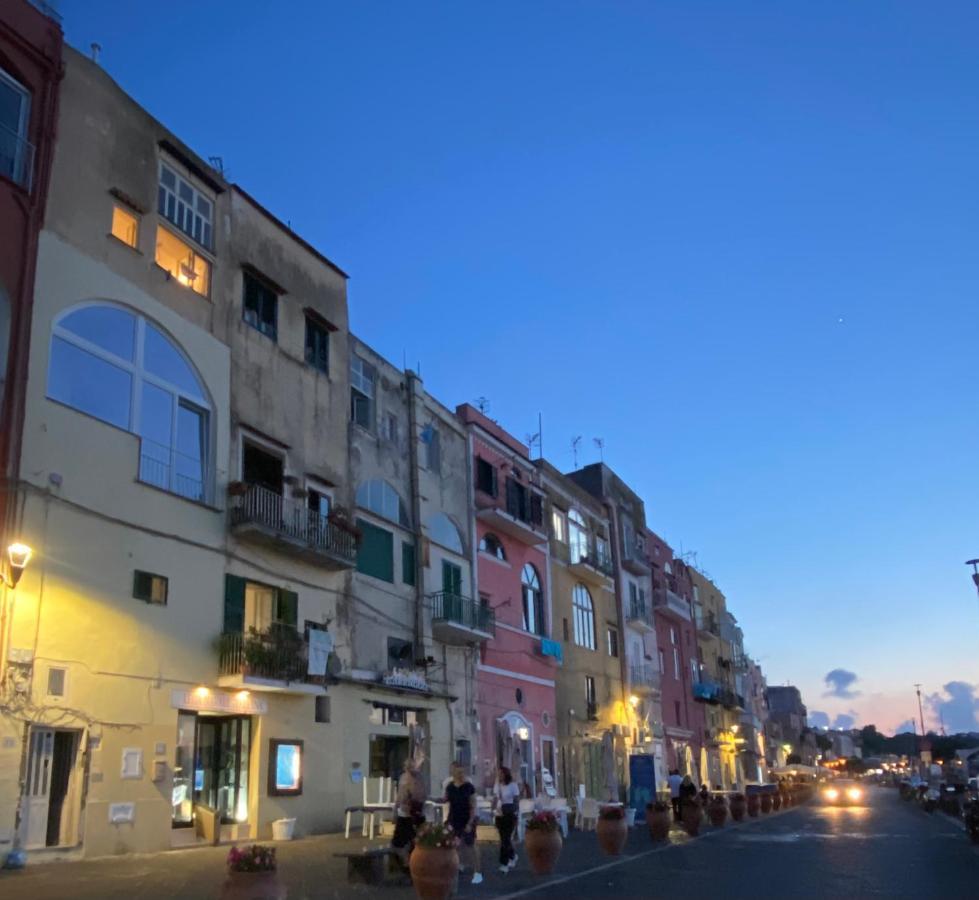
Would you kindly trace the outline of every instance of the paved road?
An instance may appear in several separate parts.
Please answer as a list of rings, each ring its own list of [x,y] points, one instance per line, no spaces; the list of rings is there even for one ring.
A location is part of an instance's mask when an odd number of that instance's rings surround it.
[[[672,900],[800,898],[904,898],[950,900],[979,897],[979,852],[956,824],[937,813],[930,816],[900,800],[895,790],[873,790],[866,808],[832,809],[813,804],[715,831],[708,829],[696,841],[674,834],[672,845],[652,847],[643,827],[631,832],[625,856],[615,860],[599,855],[593,833],[573,833],[563,851],[555,877],[544,880],[531,875],[524,860],[508,876],[499,876],[491,862],[495,847],[483,846],[485,882],[478,887],[462,882],[460,898],[527,898],[531,900],[662,897]],[[207,848],[150,855],[32,866],[21,872],[0,872],[0,900],[214,900],[219,894],[226,848]],[[368,897],[403,900],[415,897],[409,886],[353,887],[346,885],[342,863],[332,853],[362,845],[362,839],[325,836],[279,846],[281,869],[290,900],[358,900]]]

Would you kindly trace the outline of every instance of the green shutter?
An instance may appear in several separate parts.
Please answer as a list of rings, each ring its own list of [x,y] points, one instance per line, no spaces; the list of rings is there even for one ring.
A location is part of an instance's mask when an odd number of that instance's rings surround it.
[[[461,579],[462,573],[460,567],[445,560],[443,560],[442,582],[444,591],[457,596],[461,594]]]
[[[388,531],[361,519],[357,519],[357,525],[362,534],[357,557],[357,570],[362,573],[385,581],[389,583],[394,583],[393,555],[393,535]]]
[[[245,601],[246,580],[237,576],[226,574],[223,632],[228,633],[242,633],[244,629]]]
[[[415,547],[413,543],[402,541],[402,582],[406,585],[415,585],[416,581],[415,564]]]
[[[298,595],[297,593],[280,589],[278,592],[278,607],[276,619],[280,624],[288,625],[294,628],[297,626],[298,616]]]

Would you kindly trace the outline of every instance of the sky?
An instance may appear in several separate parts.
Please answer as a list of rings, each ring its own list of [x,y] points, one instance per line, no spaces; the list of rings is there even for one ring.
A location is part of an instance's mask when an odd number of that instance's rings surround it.
[[[717,580],[771,683],[796,683],[819,725],[897,727],[918,713],[913,684],[921,683],[926,726],[977,729],[979,602],[963,561],[979,555],[979,362],[975,350],[979,272],[979,56],[979,5],[965,2],[609,0],[499,0],[495,2],[190,2],[173,0],[161,9],[119,0],[60,0],[67,38],[79,50],[100,43],[100,63],[128,92],[204,157],[222,156],[227,174],[349,273],[350,318],[356,333],[395,363],[419,368],[427,389],[449,406],[484,398],[490,415],[522,439],[543,420],[543,453],[560,468],[584,464],[603,458],[644,498],[650,526]]]

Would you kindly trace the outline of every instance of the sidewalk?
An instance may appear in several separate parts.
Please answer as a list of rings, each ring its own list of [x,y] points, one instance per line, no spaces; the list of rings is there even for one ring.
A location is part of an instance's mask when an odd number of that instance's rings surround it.
[[[228,846],[199,848],[62,863],[33,864],[20,871],[0,871],[0,898],[39,900],[188,900],[216,900],[224,878],[224,863]],[[387,839],[368,840],[357,834],[346,841],[342,834],[317,836],[276,844],[281,878],[288,887],[288,900],[346,900],[378,895],[393,900],[411,900],[415,895],[410,885],[391,884],[382,888],[346,884],[346,860],[334,858],[333,853],[354,851],[371,846],[386,846]],[[570,832],[553,878],[563,879],[607,863],[694,840],[675,827],[668,844],[653,845],[643,824],[632,829],[622,858],[602,856],[594,832]],[[516,846],[520,862],[514,871],[504,876],[497,871],[498,844],[479,844],[485,882],[473,887],[466,876],[460,879],[459,897],[501,896],[536,886],[548,881],[529,872],[521,845]],[[775,813],[737,825],[729,821],[724,829],[743,828],[781,814]],[[706,836],[716,830],[705,824],[700,833]]]

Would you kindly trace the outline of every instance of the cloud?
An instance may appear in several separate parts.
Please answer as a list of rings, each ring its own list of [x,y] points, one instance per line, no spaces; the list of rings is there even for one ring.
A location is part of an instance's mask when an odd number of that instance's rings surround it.
[[[827,713],[816,710],[810,710],[808,713],[808,723],[811,727],[824,728],[830,727],[830,719]]]
[[[850,730],[855,726],[857,719],[855,711],[848,713],[842,713],[836,715],[832,723],[832,728],[837,729]]]
[[[950,681],[943,686],[944,693],[935,693],[928,696],[925,701],[936,717],[941,719],[947,732],[951,733],[975,731],[979,730],[979,699],[976,695],[976,686],[962,681]]]
[[[829,688],[822,696],[847,699],[851,699],[860,695],[860,691],[854,691],[849,688],[856,682],[858,677],[855,673],[841,668],[837,668],[827,673],[824,677],[824,681]]]

